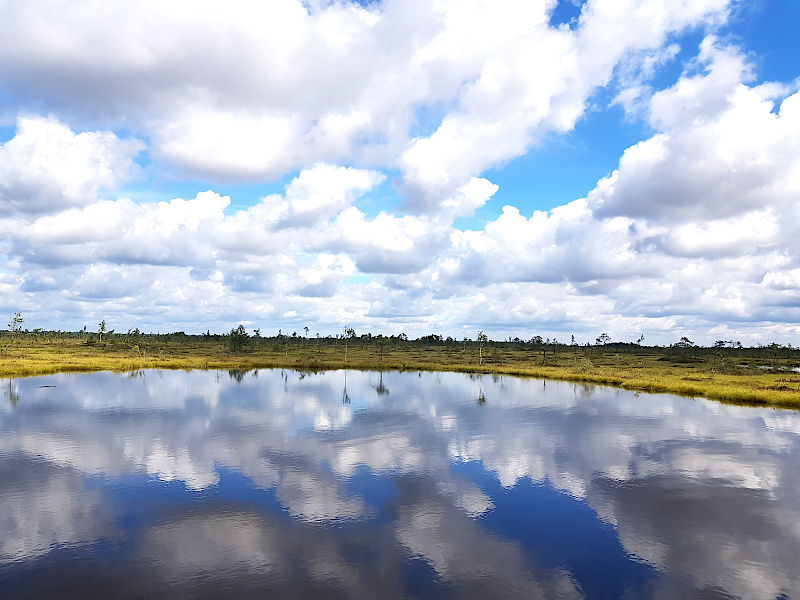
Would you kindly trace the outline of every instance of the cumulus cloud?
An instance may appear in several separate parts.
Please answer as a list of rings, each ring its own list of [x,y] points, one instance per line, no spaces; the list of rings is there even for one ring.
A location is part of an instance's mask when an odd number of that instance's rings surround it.
[[[205,3],[177,2],[169,5],[143,0],[133,5],[94,6],[91,11],[65,2],[39,12],[33,5],[3,5],[0,65],[3,83],[22,103],[35,99],[45,110],[68,115],[79,126],[95,123],[118,125],[121,120],[150,138],[152,155],[185,173],[242,181],[275,177],[290,169],[361,154],[362,140],[376,140],[378,148],[402,144],[409,121],[409,106],[427,94],[430,75],[412,61],[415,48],[411,36],[432,10],[423,3],[413,6],[390,5],[385,9],[399,14],[384,17],[378,8],[367,9],[356,3],[331,3],[310,12],[298,0],[285,0],[264,4],[241,0],[223,7]]]
[[[800,194],[796,108],[800,94],[780,86],[747,86],[752,71],[743,54],[735,47],[721,45],[714,37],[705,38],[693,68],[700,72],[683,75],[675,85],[652,96],[648,113],[656,135],[626,150],[616,171],[600,181],[587,197],[547,212],[537,211],[527,218],[514,206],[505,206],[502,215],[478,231],[453,231],[450,248],[443,252],[429,274],[436,284],[464,285],[475,281],[501,288],[504,282],[536,282],[553,286],[550,292],[538,285],[532,300],[548,299],[548,307],[557,313],[572,293],[610,299],[614,311],[631,318],[622,328],[640,327],[642,317],[652,328],[694,326],[705,320],[745,319],[747,315],[768,321],[789,318],[786,309],[766,305],[790,303],[797,293],[791,275],[778,277],[781,268],[792,267],[796,253],[796,199]],[[494,298],[485,302],[519,314],[531,301],[513,304],[484,287],[482,293]],[[782,283],[783,301],[759,282]],[[648,300],[653,285],[661,289],[656,301]],[[656,319],[669,317],[661,326]]]
[[[75,263],[84,264],[98,262],[118,264],[137,264],[206,266],[213,263],[212,251],[204,241],[212,226],[223,218],[223,211],[230,199],[211,192],[205,192],[190,200],[174,199],[169,202],[137,204],[128,199],[113,201],[98,201],[82,209],[71,209],[58,214],[39,217],[17,234],[17,251],[33,263]]]
[[[155,139],[157,157],[174,163],[188,173],[235,179],[274,177],[294,166],[289,151],[292,126],[289,119],[266,116],[253,117],[236,115],[225,111],[191,114],[164,124],[158,128]]]
[[[437,203],[468,177],[506,160],[522,155],[548,131],[569,132],[583,114],[590,94],[598,87],[608,83],[616,66],[623,60],[633,61],[632,54],[640,58],[636,63],[647,62],[649,55],[661,48],[667,35],[690,24],[726,19],[727,0],[671,3],[654,0],[645,2],[588,2],[583,8],[577,30],[550,28],[547,14],[556,3],[529,3],[525,9],[511,1],[473,9],[479,12],[471,22],[480,29],[468,43],[473,47],[492,43],[490,58],[484,61],[474,80],[463,86],[456,108],[448,113],[432,135],[415,139],[400,159],[403,189],[408,195],[408,205],[417,209]],[[440,35],[445,39],[468,35],[460,26],[466,20],[452,14]]]
[[[678,49],[674,35],[690,28],[715,29],[729,17],[727,0],[622,2],[588,1],[571,25],[551,25],[554,2],[505,2],[490,6],[452,2],[304,3],[285,0],[265,6],[236,1],[236,11],[205,5],[139,3],[136,11],[112,4],[92,12],[58,1],[41,15],[27,5],[5,4],[0,13],[0,85],[11,93],[3,104],[17,122],[15,135],[0,147],[0,309],[11,313],[24,306],[47,326],[80,328],[86,319],[119,318],[124,326],[199,330],[236,324],[290,328],[346,321],[364,331],[461,334],[483,326],[503,337],[532,327],[567,337],[611,328],[616,340],[648,330],[656,337],[719,327],[746,340],[770,335],[795,318],[800,162],[800,95],[795,84],[760,82],[745,52],[709,34],[698,49]],[[507,204],[497,218],[473,219],[502,193],[484,172],[575,126],[604,85],[633,118],[645,118],[653,134],[625,150],[616,169],[582,197],[545,212]],[[171,178],[188,173],[208,182],[184,198],[142,203],[111,194],[133,176]],[[229,197],[215,191],[218,182],[259,182],[297,171],[282,193],[267,194],[245,209],[232,210]],[[685,71],[673,84],[654,91],[653,74],[682,53]],[[33,99],[45,117],[19,110]],[[400,198],[383,185],[391,177]]]
[[[7,4],[0,11],[0,77],[21,103],[35,100],[47,110],[65,114],[82,127],[122,123],[150,138],[152,156],[191,175],[245,181],[274,177],[314,162],[350,160],[399,167],[408,209],[430,211],[484,169],[524,154],[547,131],[569,131],[583,114],[589,94],[609,81],[616,65],[633,54],[658,53],[668,35],[689,26],[722,22],[726,19],[728,0],[677,3],[660,0],[632,3],[587,2],[576,29],[550,27],[550,16],[556,3],[551,0],[484,3],[387,1],[365,7],[355,2],[327,3],[310,8],[297,0],[283,0],[265,5],[239,0],[223,8],[204,3],[138,1],[135,5],[94,7],[91,12],[67,2],[50,3],[47,11],[37,11],[33,5]],[[411,135],[418,111],[437,106],[448,107],[430,133]]]
[[[745,86],[750,70],[742,54],[734,48],[716,46],[714,38],[705,38],[699,58],[706,65],[703,74],[682,76],[676,85],[654,95],[651,102],[650,119],[658,134],[626,150],[616,171],[599,183],[589,196],[598,216],[621,215],[671,223],[729,217],[769,207],[782,208],[800,191],[796,175],[800,125],[797,108],[800,100],[796,94],[786,98],[775,112],[769,89]]]
[[[280,198],[277,204],[288,213],[280,215],[279,226],[310,226],[335,215],[352,204],[355,199],[367,192],[384,180],[385,176],[377,172],[351,168],[337,167],[323,163],[309,169],[305,169],[287,186],[285,202]]]
[[[132,170],[133,160],[145,147],[141,141],[119,139],[114,133],[101,131],[76,133],[55,119],[32,116],[18,117],[16,136],[0,146],[0,216],[17,213],[36,214],[56,212],[65,208],[85,206],[97,200],[97,193],[101,188],[112,189],[125,180]]]

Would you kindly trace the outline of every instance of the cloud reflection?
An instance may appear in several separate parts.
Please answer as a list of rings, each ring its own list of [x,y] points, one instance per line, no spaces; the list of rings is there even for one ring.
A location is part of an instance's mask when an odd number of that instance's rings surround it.
[[[0,563],[21,562],[43,556],[58,547],[74,547],[88,544],[97,539],[113,534],[112,516],[108,507],[103,504],[100,491],[96,489],[86,489],[80,477],[70,471],[57,469],[48,464],[20,457],[3,460],[0,469],[0,547]]]
[[[699,590],[718,590],[737,598],[769,598],[800,593],[793,569],[800,557],[800,505],[794,492],[800,486],[798,422],[793,413],[731,407],[715,403],[563,383],[450,374],[349,372],[347,384],[351,403],[342,404],[342,373],[308,374],[262,370],[257,377],[217,377],[211,372],[148,372],[137,380],[110,374],[53,376],[18,381],[19,403],[3,412],[1,456],[47,466],[53,473],[44,485],[22,491],[0,481],[4,519],[0,521],[3,560],[32,560],[56,545],[89,542],[102,534],[87,523],[90,515],[112,510],[96,489],[89,492],[78,485],[82,477],[114,478],[139,474],[169,484],[181,483],[210,514],[169,518],[146,528],[147,551],[158,563],[193,573],[227,569],[272,572],[286,562],[285,550],[273,544],[275,537],[306,526],[325,533],[330,556],[307,571],[374,592],[375,582],[348,558],[346,548],[365,544],[392,573],[403,556],[424,560],[442,581],[473,591],[490,582],[497,596],[579,597],[591,583],[566,566],[546,566],[525,548],[525,540],[500,536],[484,519],[489,515],[502,519],[500,504],[481,479],[456,467],[471,464],[498,482],[503,494],[514,495],[522,480],[539,482],[590,507],[602,522],[610,524],[628,556],[652,566],[655,590],[692,595]],[[213,498],[229,495],[224,473],[238,473],[253,488],[270,494],[281,513],[265,508],[215,512]],[[41,516],[49,511],[60,516],[49,521]],[[56,511],[52,498],[65,497]],[[488,401],[475,403],[480,391]]]

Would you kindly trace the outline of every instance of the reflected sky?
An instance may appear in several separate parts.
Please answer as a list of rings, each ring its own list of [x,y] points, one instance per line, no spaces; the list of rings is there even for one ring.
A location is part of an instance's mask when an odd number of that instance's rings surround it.
[[[788,598],[800,596],[800,496],[800,414],[560,382],[447,373],[250,371],[149,371],[126,374],[65,374],[5,381],[6,397],[0,408],[0,589],[4,598],[107,596],[123,597],[452,598]]]

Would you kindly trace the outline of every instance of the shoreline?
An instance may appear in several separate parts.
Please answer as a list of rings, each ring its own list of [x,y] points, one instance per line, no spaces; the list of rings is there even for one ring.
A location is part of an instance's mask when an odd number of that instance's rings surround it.
[[[72,339],[19,344],[0,353],[0,378],[10,379],[65,372],[89,372],[102,371],[129,372],[144,369],[200,369],[243,370],[281,368],[303,371],[319,371],[343,369],[385,371],[440,371],[504,375],[565,381],[581,384],[603,385],[647,393],[666,393],[707,399],[737,405],[800,409],[800,374],[789,370],[793,363],[773,361],[772,365],[740,365],[738,357],[688,360],[681,361],[647,349],[637,352],[616,352],[589,347],[566,348],[559,351],[485,347],[480,357],[477,346],[451,347],[406,345],[398,347],[380,347],[373,343],[351,343],[345,355],[344,343],[317,343],[313,340],[283,344],[268,343],[239,352],[229,351],[224,344],[207,342],[190,344],[177,342],[150,343],[146,349],[115,341],[93,344]]]

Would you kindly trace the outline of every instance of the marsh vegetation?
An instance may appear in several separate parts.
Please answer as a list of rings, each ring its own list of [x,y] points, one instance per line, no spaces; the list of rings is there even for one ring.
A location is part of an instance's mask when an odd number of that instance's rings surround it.
[[[775,344],[748,348],[734,342],[719,341],[712,347],[698,347],[685,338],[668,347],[646,346],[636,343],[614,343],[598,338],[598,343],[584,346],[545,341],[540,338],[491,341],[481,331],[475,340],[457,340],[432,334],[412,341],[404,334],[389,337],[366,334],[358,335],[351,329],[336,337],[309,337],[296,334],[262,337],[259,329],[250,335],[242,325],[225,334],[188,335],[182,332],[167,334],[145,334],[135,329],[123,334],[102,328],[102,332],[21,331],[19,327],[0,333],[0,376],[13,377],[68,371],[130,371],[147,368],[190,369],[247,369],[277,367],[319,371],[331,369],[415,370],[495,373],[597,383],[650,392],[670,392],[746,404],[767,404],[784,407],[800,407],[800,349]]]

